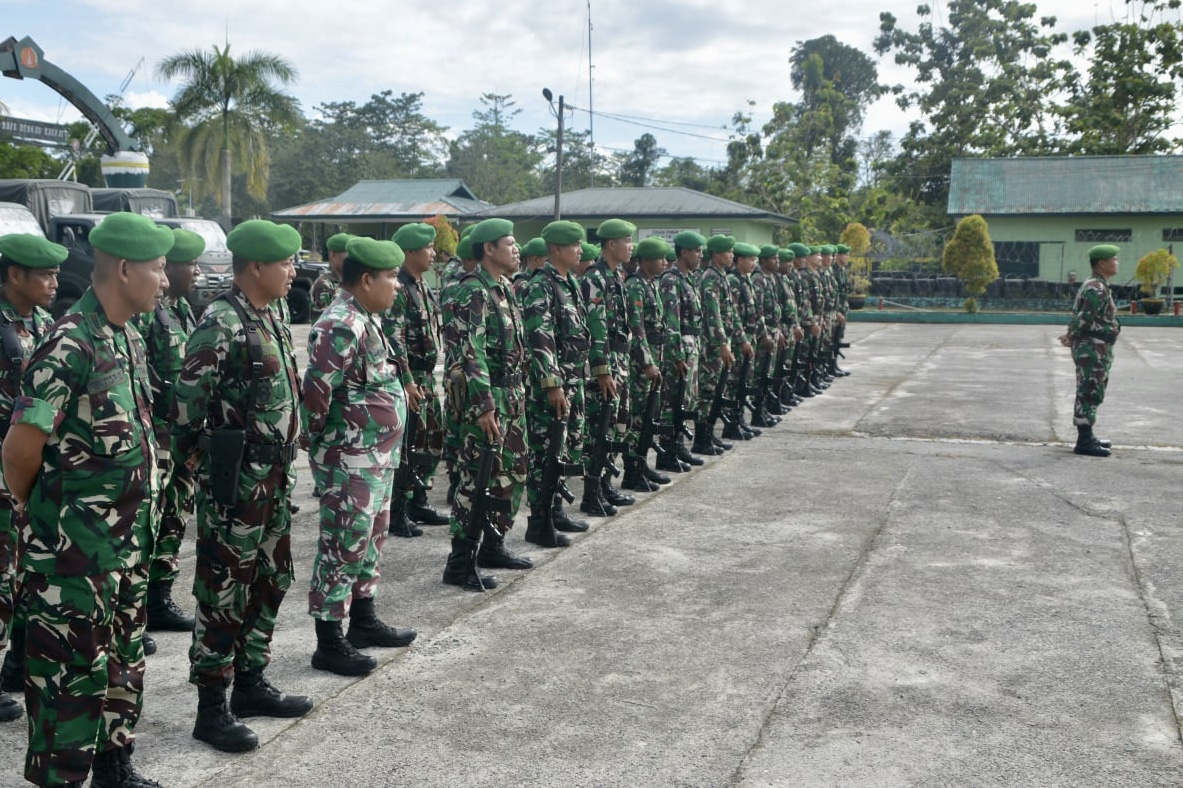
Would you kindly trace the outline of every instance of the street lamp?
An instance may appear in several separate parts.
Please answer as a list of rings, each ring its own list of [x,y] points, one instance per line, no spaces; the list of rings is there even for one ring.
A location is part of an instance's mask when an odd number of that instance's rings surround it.
[[[564,98],[561,94],[558,98],[558,108],[555,107],[553,94],[550,89],[544,87],[542,91],[543,96],[549,102],[551,114],[556,117],[558,122],[556,142],[556,159],[554,197],[554,221],[561,219],[562,152],[563,148],[564,119],[565,107]]]

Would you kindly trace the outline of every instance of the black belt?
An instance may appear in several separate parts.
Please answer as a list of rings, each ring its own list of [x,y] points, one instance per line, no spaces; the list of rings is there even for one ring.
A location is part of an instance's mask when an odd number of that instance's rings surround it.
[[[1104,341],[1109,344],[1114,344],[1117,340],[1118,336],[1117,332],[1107,331],[1097,331],[1087,330],[1081,332],[1081,335],[1090,338]]]
[[[430,372],[434,371],[435,363],[434,358],[430,363],[425,359],[420,359],[411,357],[408,359],[410,370],[412,371],[425,372]]]
[[[617,353],[624,353],[628,351],[628,340],[612,340],[608,342],[609,351]]]
[[[690,336],[695,337],[699,336],[699,332],[695,330],[681,330],[680,332],[682,336]]]
[[[495,386],[511,387],[522,384],[524,379],[521,370],[512,372],[490,373],[490,385]]]
[[[296,443],[273,444],[247,442],[244,449],[244,461],[260,464],[278,464],[292,462],[298,454],[298,447]],[[208,452],[210,445],[210,437],[206,435],[201,435],[198,442],[199,448]]]

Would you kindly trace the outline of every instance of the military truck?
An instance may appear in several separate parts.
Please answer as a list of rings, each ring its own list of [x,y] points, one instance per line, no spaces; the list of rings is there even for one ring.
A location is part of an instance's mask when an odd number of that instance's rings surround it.
[[[100,188],[91,190],[94,211],[102,213],[123,211],[142,214],[156,220],[178,216],[178,203],[175,195],[170,192],[149,188]]]

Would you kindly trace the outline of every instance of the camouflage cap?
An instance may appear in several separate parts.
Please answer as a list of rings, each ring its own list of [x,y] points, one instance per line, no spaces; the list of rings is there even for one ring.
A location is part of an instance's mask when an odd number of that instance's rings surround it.
[[[707,242],[705,237],[698,233],[690,230],[686,230],[678,233],[673,237],[672,242],[675,247],[690,250],[697,249],[703,247]]]
[[[577,223],[559,219],[548,224],[541,230],[541,235],[548,245],[555,245],[559,246],[580,243],[586,239],[586,233],[583,227]]]
[[[766,245],[759,248],[759,258],[770,258],[777,257],[780,251],[778,247],[774,245]]]
[[[337,253],[345,251],[349,241],[356,237],[349,233],[342,232],[330,236],[326,241],[326,247],[329,252]]]
[[[540,237],[535,237],[521,247],[521,252],[522,256],[547,257],[547,248],[545,240]]]
[[[710,237],[706,242],[707,250],[711,253],[718,253],[732,250],[735,244],[735,239],[731,236],[719,234]]]
[[[64,246],[51,242],[39,235],[24,233],[17,233],[0,236],[0,257],[7,262],[34,269],[45,269],[58,266],[68,258],[68,250]]]
[[[372,238],[356,237],[350,240],[346,248],[347,256],[369,269],[380,270],[387,270],[396,268],[404,262],[405,256],[404,252],[394,241],[382,241]]]
[[[1094,261],[1115,258],[1119,255],[1120,251],[1118,246],[1111,244],[1102,244],[1091,247],[1088,253],[1090,261]]]
[[[234,255],[245,260],[265,263],[285,260],[295,254],[301,248],[301,238],[299,232],[289,225],[281,225],[267,220],[255,219],[245,221],[234,228],[227,236],[227,246]]]
[[[94,248],[118,258],[134,261],[151,261],[163,257],[174,245],[175,237],[171,229],[157,225],[152,219],[138,213],[118,212],[109,215],[88,234],[89,241]]]
[[[432,225],[424,223],[413,223],[402,226],[398,229],[391,240],[395,243],[404,251],[415,251],[425,248],[433,243],[436,237],[436,230]]]
[[[585,241],[581,243],[582,250],[580,260],[582,262],[588,262],[596,260],[599,256],[601,252],[601,247]]]
[[[497,241],[502,238],[513,235],[513,223],[505,219],[497,218],[490,218],[480,222],[472,228],[469,238],[474,245]]]
[[[736,257],[756,257],[760,256],[760,248],[752,244],[744,242],[736,242],[733,247],[733,252]]]
[[[600,224],[597,230],[597,235],[600,240],[611,240],[621,238],[630,237],[636,233],[636,225],[621,219],[615,218],[607,220]]]
[[[166,261],[170,263],[189,263],[199,258],[205,249],[205,239],[197,233],[180,228],[173,228],[175,241],[173,246],[166,255]]]
[[[634,249],[634,256],[642,260],[664,259],[667,251],[669,247],[665,240],[658,236],[651,236],[639,242]]]

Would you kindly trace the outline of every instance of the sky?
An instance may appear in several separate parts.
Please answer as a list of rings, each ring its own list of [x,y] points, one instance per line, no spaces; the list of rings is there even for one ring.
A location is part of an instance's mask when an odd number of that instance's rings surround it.
[[[557,124],[541,91],[545,86],[577,109],[566,120],[568,129],[589,129],[589,103],[595,109],[594,138],[603,153],[632,150],[635,138],[649,131],[670,156],[691,156],[707,167],[724,163],[729,121],[737,110],[750,111],[758,127],[770,117],[774,102],[797,100],[789,75],[789,54],[796,43],[829,34],[876,59],[884,84],[907,83],[910,75],[886,58],[878,61],[872,49],[881,10],[891,10],[904,28],[916,28],[915,4],[876,0],[832,0],[826,3],[789,3],[779,0],[456,0],[446,4],[400,0],[211,0],[0,0],[0,38],[29,36],[43,48],[46,59],[76,77],[100,98],[115,92],[134,69],[123,98],[128,106],[165,106],[178,87],[155,77],[155,64],[168,55],[230,42],[232,54],[259,49],[287,58],[300,73],[290,90],[310,118],[322,101],[365,101],[378,91],[423,92],[423,114],[458,134],[470,127],[482,93],[511,94],[521,114],[510,125],[528,133]],[[79,119],[80,115],[45,84],[0,77],[0,99],[15,117],[64,123]],[[1126,9],[1123,1],[1035,0],[1040,16],[1055,15],[1065,33],[1106,23]],[[866,136],[885,129],[900,137],[912,119],[886,97],[870,107],[861,133]],[[593,89],[589,98],[588,18],[590,9]],[[939,21],[945,3],[931,0]]]

